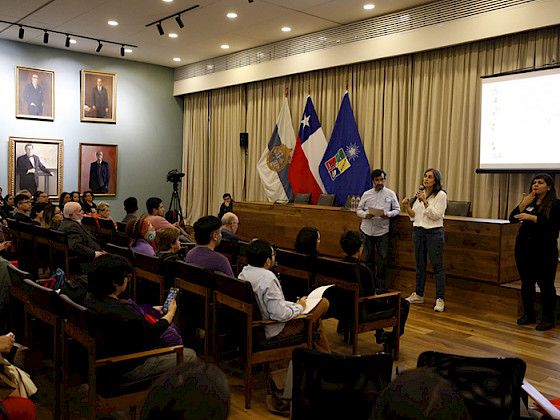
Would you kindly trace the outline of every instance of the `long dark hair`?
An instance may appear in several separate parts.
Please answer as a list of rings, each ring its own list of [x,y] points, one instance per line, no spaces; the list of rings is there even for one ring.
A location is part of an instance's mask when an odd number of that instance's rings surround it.
[[[303,254],[310,255],[318,255],[317,245],[317,241],[319,237],[319,232],[317,228],[311,227],[303,227],[299,232],[296,239],[295,244],[295,248],[296,252]]]
[[[427,172],[432,171],[432,172],[434,176],[435,183],[429,196],[425,197],[427,198],[432,195],[435,197],[441,191],[445,191],[443,188],[442,180],[442,176],[441,172],[437,169],[433,168],[429,168],[424,171],[423,176],[425,176]],[[410,203],[410,207],[412,207],[417,199],[416,195]]]
[[[554,181],[552,177],[548,174],[544,173],[539,173],[532,178],[529,189],[529,193],[531,193],[533,184],[536,179],[544,180],[547,186],[551,187],[544,197],[540,206],[538,212],[544,215],[549,218],[550,211],[553,203],[557,196],[555,189]],[[537,199],[536,196],[532,203],[535,206]]]

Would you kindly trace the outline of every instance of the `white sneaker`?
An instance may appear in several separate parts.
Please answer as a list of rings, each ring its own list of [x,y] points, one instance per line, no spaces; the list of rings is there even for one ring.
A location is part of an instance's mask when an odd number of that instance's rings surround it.
[[[438,298],[437,300],[436,298],[436,303],[434,307],[434,311],[439,312],[443,312],[445,307],[445,304],[444,299],[440,298]]]
[[[424,303],[424,297],[419,295],[414,292],[406,299],[409,303],[413,304],[417,303],[418,304]]]

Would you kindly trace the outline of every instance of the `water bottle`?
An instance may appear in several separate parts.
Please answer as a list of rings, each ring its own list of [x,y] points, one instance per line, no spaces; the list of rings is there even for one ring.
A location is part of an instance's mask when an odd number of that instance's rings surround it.
[[[351,199],[351,209],[352,211],[356,211],[357,204],[356,203],[356,197],[354,194]]]

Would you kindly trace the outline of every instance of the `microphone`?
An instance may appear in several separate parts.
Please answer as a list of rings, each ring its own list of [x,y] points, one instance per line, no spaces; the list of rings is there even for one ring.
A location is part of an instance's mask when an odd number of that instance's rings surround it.
[[[425,186],[423,185],[419,185],[421,186],[417,189],[420,191],[421,191],[425,190]]]

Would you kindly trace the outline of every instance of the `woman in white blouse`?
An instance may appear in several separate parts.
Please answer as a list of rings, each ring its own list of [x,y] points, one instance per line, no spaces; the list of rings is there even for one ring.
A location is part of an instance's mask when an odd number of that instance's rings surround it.
[[[427,257],[428,255],[435,274],[436,290],[436,302],[434,310],[438,312],[443,312],[445,307],[444,297],[445,275],[443,264],[444,237],[443,228],[443,219],[447,205],[447,196],[442,185],[442,176],[438,169],[430,168],[424,172],[423,183],[412,200],[407,197],[402,201],[403,208],[408,214],[413,224],[413,244],[416,262],[416,290],[407,299],[411,304],[424,302],[424,291],[426,276]]]

